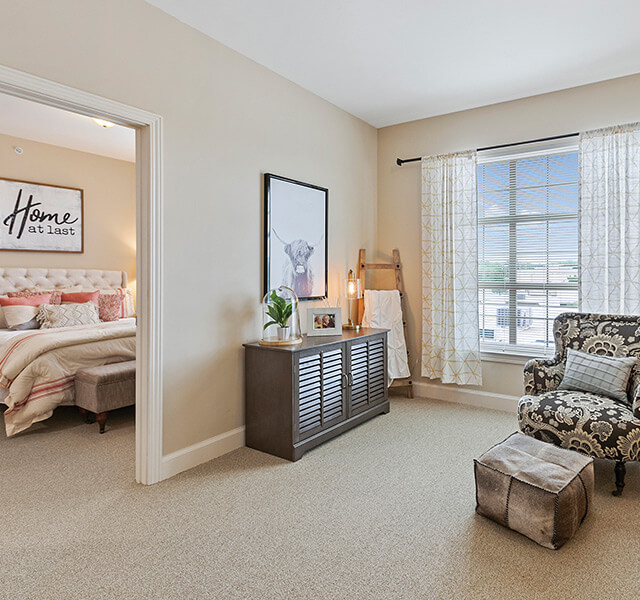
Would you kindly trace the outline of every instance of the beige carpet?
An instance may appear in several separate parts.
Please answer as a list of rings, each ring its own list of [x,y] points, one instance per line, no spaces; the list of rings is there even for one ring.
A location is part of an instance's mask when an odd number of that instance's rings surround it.
[[[514,415],[419,399],[392,399],[392,411],[308,453],[300,462],[291,463],[244,448],[151,488],[134,484],[134,436],[131,410],[117,412],[106,435],[98,435],[96,426],[83,425],[71,408],[62,410],[50,421],[15,439],[0,438],[1,508],[0,598],[14,599],[201,599],[427,599],[594,598],[635,599],[639,597],[640,468],[630,465],[623,498],[612,498],[612,464],[596,464],[596,491],[592,511],[574,539],[558,551],[547,550],[475,514],[472,458],[517,428]]]

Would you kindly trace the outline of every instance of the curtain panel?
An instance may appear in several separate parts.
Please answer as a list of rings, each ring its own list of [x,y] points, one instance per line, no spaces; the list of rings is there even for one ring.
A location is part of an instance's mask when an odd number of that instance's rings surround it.
[[[640,123],[586,132],[580,135],[580,206],[579,210],[580,246],[580,298],[582,311],[613,314],[640,314]]]
[[[426,158],[422,159],[422,227],[423,309],[422,375],[429,378],[440,378],[443,383],[454,383],[464,385],[480,385],[482,381],[479,347],[478,308],[476,164],[476,153],[475,151]]]

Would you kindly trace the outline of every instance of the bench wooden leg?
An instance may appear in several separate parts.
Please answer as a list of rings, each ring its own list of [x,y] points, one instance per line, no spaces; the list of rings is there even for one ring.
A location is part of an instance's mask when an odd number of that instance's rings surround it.
[[[78,407],[78,409],[81,415],[84,419],[85,423],[89,424],[95,422],[95,414],[88,410],[83,408]]]
[[[98,423],[100,427],[100,434],[103,434],[105,431],[105,426],[107,419],[107,412],[101,412],[96,415],[96,420]]]

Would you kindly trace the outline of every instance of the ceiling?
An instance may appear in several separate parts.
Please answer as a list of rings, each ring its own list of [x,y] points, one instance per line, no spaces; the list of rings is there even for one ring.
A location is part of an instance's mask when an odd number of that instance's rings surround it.
[[[510,0],[247,0],[146,0],[171,15],[377,127],[438,115],[576,86],[640,72],[640,2],[629,0],[537,0],[533,2]]]
[[[89,117],[0,93],[0,133],[11,136],[45,143],[131,162],[135,162],[135,130],[115,125],[109,128],[100,127]]]

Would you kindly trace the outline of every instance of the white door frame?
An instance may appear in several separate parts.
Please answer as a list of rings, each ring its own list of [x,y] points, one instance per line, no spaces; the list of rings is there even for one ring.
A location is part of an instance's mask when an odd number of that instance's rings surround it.
[[[136,425],[136,479],[139,483],[152,484],[161,480],[163,387],[162,374],[162,298],[163,264],[162,118],[155,114],[0,65],[0,92],[89,116],[103,119],[122,125],[136,128],[137,192],[137,292]]]

